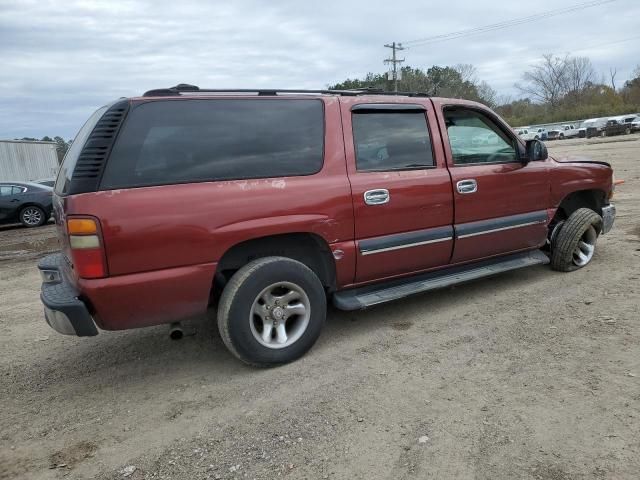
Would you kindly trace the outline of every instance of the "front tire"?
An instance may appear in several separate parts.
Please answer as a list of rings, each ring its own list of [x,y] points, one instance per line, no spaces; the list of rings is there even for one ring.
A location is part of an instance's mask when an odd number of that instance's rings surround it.
[[[552,240],[551,247],[551,267],[555,270],[565,272],[574,271],[587,265],[593,259],[597,238],[602,226],[602,217],[589,208],[581,208],[572,213]]]
[[[38,227],[43,225],[47,220],[46,215],[43,209],[36,206],[32,205],[23,208],[19,214],[19,218],[22,225],[28,228]]]
[[[320,334],[326,318],[326,297],[324,289],[316,274],[303,263],[284,257],[265,257],[251,262],[236,272],[223,290],[218,309],[218,327],[224,343],[234,355],[247,364],[264,367],[287,363],[298,359],[313,346]]]

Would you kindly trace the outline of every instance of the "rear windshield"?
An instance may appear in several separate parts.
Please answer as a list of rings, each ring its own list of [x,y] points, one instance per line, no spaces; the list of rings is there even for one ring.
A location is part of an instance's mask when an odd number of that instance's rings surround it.
[[[93,129],[102,116],[112,104],[108,104],[95,111],[78,132],[65,156],[54,187],[55,192],[60,195],[68,193],[73,172],[82,149]]]
[[[258,99],[212,100],[191,99],[155,101],[138,105],[131,110],[110,155],[101,184],[101,189],[108,189],[204,181],[308,175],[316,173],[322,168],[324,131],[323,106],[320,100],[277,99],[262,100]]]

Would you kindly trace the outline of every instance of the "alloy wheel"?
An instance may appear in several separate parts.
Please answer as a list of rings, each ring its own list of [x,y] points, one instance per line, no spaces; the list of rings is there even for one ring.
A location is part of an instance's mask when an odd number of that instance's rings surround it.
[[[576,266],[581,267],[587,264],[592,258],[595,250],[595,246],[597,238],[597,232],[593,226],[590,226],[582,235],[573,253],[573,262]]]
[[[309,299],[305,292],[299,285],[289,282],[277,282],[263,289],[253,302],[249,319],[252,334],[259,343],[268,348],[277,349],[288,347],[300,339],[308,327],[311,314],[311,307]]]
[[[42,213],[40,209],[34,207],[30,207],[25,209],[22,213],[22,219],[24,223],[30,226],[35,226],[40,224],[42,220]]]

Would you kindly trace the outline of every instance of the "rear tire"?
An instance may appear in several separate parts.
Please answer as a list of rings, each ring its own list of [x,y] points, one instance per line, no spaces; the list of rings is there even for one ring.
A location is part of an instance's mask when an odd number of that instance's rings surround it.
[[[551,249],[551,267],[556,271],[568,272],[576,270],[585,266],[592,260],[596,245],[596,241],[602,226],[602,217],[589,208],[581,208],[572,213],[552,240]]]
[[[28,228],[38,227],[43,225],[47,221],[46,214],[42,208],[32,205],[23,208],[19,214],[19,218],[22,225]]]
[[[237,358],[250,365],[265,367],[291,362],[301,357],[312,347],[318,338],[326,319],[326,295],[322,284],[316,274],[303,263],[284,257],[265,257],[250,262],[235,273],[223,290],[218,309],[218,328],[225,345]]]

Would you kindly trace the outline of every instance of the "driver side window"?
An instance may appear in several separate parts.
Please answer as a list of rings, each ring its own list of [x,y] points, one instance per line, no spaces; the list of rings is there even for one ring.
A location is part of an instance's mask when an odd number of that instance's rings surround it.
[[[515,141],[501,129],[490,119],[481,113],[473,110],[461,108],[451,108],[444,111],[445,120],[454,163],[456,165],[481,164],[517,162],[518,158]]]

